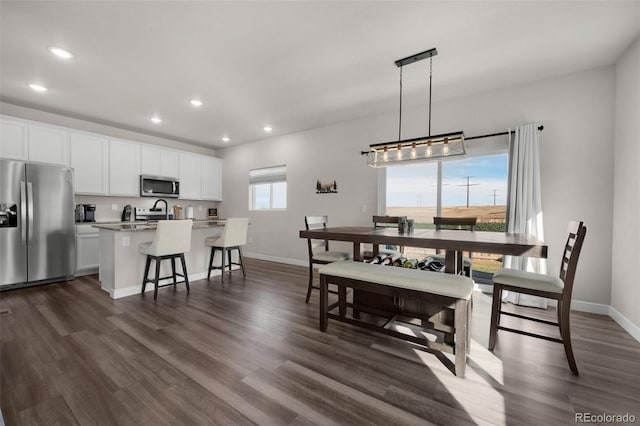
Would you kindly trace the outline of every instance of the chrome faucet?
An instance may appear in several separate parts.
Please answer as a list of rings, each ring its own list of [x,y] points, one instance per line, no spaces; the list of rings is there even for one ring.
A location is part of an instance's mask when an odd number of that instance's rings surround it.
[[[163,202],[165,206],[165,219],[167,220],[169,219],[168,208],[168,204],[166,200],[162,199],[158,199],[154,204],[151,210],[153,211],[157,211],[157,205],[159,202]]]

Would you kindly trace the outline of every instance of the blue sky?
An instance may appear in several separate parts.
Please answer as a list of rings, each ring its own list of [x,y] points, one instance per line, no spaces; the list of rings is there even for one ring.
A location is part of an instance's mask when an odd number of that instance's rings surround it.
[[[465,206],[467,193],[466,177],[470,176],[469,183],[474,185],[469,187],[469,205],[493,205],[494,201],[493,194],[496,190],[496,205],[506,205],[508,161],[508,154],[497,155],[478,157],[472,157],[459,160],[443,162],[443,206]],[[437,163],[424,163],[419,165],[387,167],[387,207],[435,207],[436,201]]]

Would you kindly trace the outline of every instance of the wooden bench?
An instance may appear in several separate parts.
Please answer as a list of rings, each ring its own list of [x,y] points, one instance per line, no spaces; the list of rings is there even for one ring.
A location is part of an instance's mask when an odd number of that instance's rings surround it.
[[[427,347],[432,350],[451,353],[455,356],[455,374],[460,377],[465,376],[466,356],[469,350],[471,313],[471,299],[473,288],[473,281],[465,276],[349,261],[342,261],[329,264],[320,268],[320,330],[326,332],[329,318],[370,329],[405,340],[411,341]],[[347,302],[346,288],[351,288],[355,291],[390,296],[398,301],[394,309],[384,312],[378,310],[372,311],[369,307]],[[402,333],[389,328],[390,321],[398,317],[419,318],[421,327],[441,332],[442,338],[435,341]],[[383,326],[360,319],[360,311],[390,318]],[[336,285],[338,289],[338,301],[329,306],[328,299],[328,284]],[[348,307],[352,307],[353,317],[346,316]],[[331,313],[337,306],[339,310],[339,314]]]

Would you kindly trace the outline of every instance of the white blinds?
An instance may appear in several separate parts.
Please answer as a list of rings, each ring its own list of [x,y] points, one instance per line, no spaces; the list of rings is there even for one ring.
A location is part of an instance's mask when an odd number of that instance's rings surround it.
[[[269,183],[286,182],[286,165],[282,165],[278,166],[264,168],[249,170],[249,183],[251,184]]]

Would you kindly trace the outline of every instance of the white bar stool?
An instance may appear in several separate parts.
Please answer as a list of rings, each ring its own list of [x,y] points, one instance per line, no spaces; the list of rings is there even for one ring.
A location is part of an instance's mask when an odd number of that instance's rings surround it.
[[[192,220],[162,220],[158,222],[155,237],[153,242],[147,242],[139,244],[139,252],[147,256],[142,285],[142,289],[141,293],[144,294],[147,282],[154,283],[154,299],[156,299],[158,288],[173,285],[175,289],[176,284],[184,282],[189,293],[190,292],[184,253],[189,252],[191,247],[191,236],[193,224]],[[172,275],[164,277],[160,277],[160,269],[161,261],[167,259],[171,259]],[[149,280],[148,276],[151,260],[155,260],[155,278]],[[180,257],[182,269],[182,274],[176,273],[175,259]],[[173,278],[173,283],[159,285],[159,281]],[[177,276],[183,277],[184,281],[177,282]]]
[[[222,270],[221,281],[224,282],[224,274],[226,266],[231,274],[231,265],[239,265],[242,270],[243,276],[246,277],[242,259],[241,246],[246,245],[247,241],[247,234],[249,218],[229,218],[226,221],[223,233],[220,237],[209,237],[205,239],[205,245],[211,247],[211,251],[207,277],[210,280],[211,270],[218,269]],[[221,266],[213,266],[214,253],[218,250],[222,251]],[[231,255],[231,250],[238,250],[239,263],[232,262]],[[225,254],[227,255],[228,261],[228,265],[225,264]]]

